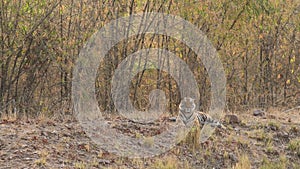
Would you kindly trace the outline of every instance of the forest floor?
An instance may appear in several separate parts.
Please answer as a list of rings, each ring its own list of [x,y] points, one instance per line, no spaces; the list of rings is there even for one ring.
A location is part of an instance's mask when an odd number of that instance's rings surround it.
[[[40,117],[33,119],[15,120],[11,118],[2,118],[0,121],[0,169],[13,168],[75,168],[79,169],[90,168],[148,168],[152,169],[195,168],[237,168],[241,169],[254,168],[272,169],[275,168],[300,168],[300,111],[296,110],[285,113],[274,110],[266,112],[265,116],[253,116],[251,112],[236,113],[241,122],[234,124],[224,124],[228,129],[217,129],[207,142],[200,144],[197,139],[199,136],[199,129],[191,130],[187,138],[165,153],[152,158],[138,159],[131,159],[117,156],[99,148],[87,135],[83,130],[79,123],[73,118],[67,117],[54,118]],[[134,124],[123,126],[120,122],[120,118],[113,118],[112,122],[118,122],[118,128],[122,131],[132,132],[131,128]],[[152,128],[138,127],[137,131],[142,129],[141,134],[152,132]]]

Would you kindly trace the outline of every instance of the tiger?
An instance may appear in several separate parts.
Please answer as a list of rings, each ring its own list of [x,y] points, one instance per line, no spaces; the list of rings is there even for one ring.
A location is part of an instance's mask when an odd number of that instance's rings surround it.
[[[213,118],[209,115],[205,113],[198,111],[194,110],[196,109],[196,105],[193,98],[188,97],[184,97],[179,106],[179,116],[182,121],[185,125],[189,124],[193,121],[195,120],[195,116],[196,116],[199,123],[199,125],[203,125],[208,124],[213,127],[216,127],[214,126],[225,129],[227,128],[219,121]]]

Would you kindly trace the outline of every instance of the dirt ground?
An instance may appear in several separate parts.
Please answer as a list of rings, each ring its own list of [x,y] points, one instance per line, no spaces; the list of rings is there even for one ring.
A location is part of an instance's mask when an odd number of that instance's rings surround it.
[[[117,156],[99,148],[96,144],[91,141],[80,125],[74,118],[68,117],[52,118],[40,117],[33,119],[14,120],[13,118],[2,118],[0,122],[0,169],[13,168],[76,168],[80,169],[87,168],[154,168],[160,169],[175,168],[239,168],[243,169],[252,168],[300,168],[300,110],[295,110],[283,113],[282,111],[272,110],[268,110],[264,116],[253,116],[252,111],[235,113],[241,122],[234,124],[224,123],[227,129],[217,129],[207,142],[200,144],[198,140],[200,130],[198,126],[193,127],[187,138],[172,149],[163,154],[152,158],[140,159],[131,159]],[[117,123],[116,128],[121,131],[129,134],[136,133],[143,135],[154,135],[164,128],[167,123],[160,122],[156,127],[139,124],[125,120],[119,117],[115,117],[110,119],[112,123]]]

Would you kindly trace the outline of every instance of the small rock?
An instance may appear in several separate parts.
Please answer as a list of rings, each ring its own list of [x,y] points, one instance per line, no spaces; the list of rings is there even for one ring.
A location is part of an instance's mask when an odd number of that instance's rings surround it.
[[[289,141],[290,139],[290,137],[288,133],[286,132],[279,132],[278,134],[277,132],[277,137],[282,140]]]
[[[277,131],[279,129],[275,126],[270,126],[270,129],[274,131]]]
[[[110,164],[112,162],[110,160],[102,159],[101,158],[98,162],[98,163],[103,165]]]
[[[259,110],[254,110],[253,113],[254,116],[265,116],[265,112],[263,110],[257,109]]]
[[[285,138],[289,138],[289,134],[286,132],[282,132],[282,136]]]
[[[169,120],[171,122],[176,122],[177,117],[170,117]]]
[[[229,153],[229,157],[232,161],[237,162],[238,162],[238,160],[237,156],[232,153]]]
[[[229,114],[225,115],[225,121],[231,124],[234,123],[239,123],[239,119],[238,119],[237,115],[233,114]]]

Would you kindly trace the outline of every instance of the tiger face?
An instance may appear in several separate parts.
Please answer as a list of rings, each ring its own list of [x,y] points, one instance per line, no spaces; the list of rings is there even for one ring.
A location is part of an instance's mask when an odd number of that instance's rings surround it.
[[[184,98],[181,102],[179,106],[180,111],[187,112],[192,112],[194,111],[196,106],[194,100],[194,99],[188,97],[184,97]]]

